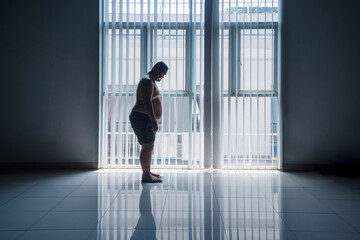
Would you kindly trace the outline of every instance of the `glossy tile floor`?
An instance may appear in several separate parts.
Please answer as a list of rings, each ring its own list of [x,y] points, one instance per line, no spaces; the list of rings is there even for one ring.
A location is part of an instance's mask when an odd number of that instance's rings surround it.
[[[163,176],[163,183],[151,184],[140,183],[141,172],[137,170],[130,171],[112,170],[86,171],[47,171],[14,171],[0,172],[0,240],[22,239],[78,240],[123,239],[259,239],[337,240],[360,239],[360,179],[321,175],[316,173],[286,173],[275,171],[159,171]]]

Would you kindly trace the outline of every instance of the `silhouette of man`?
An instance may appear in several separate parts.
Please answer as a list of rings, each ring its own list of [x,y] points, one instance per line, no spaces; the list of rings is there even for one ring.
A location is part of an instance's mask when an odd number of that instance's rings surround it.
[[[140,162],[143,173],[142,176],[142,182],[150,182],[148,183],[162,182],[161,176],[150,171],[152,151],[153,151],[156,132],[158,131],[158,125],[157,121],[159,121],[162,115],[162,105],[159,96],[160,92],[155,82],[160,82],[167,73],[168,69],[167,65],[163,62],[160,61],[154,65],[150,72],[143,76],[138,85],[136,96],[136,102],[129,117],[130,119],[131,125],[136,135],[141,146],[140,157]]]

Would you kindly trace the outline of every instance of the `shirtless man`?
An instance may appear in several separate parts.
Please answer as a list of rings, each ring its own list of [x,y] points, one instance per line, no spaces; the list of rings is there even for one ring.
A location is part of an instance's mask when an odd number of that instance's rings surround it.
[[[142,182],[148,182],[153,183],[158,182],[162,182],[160,175],[150,172],[152,151],[153,151],[156,132],[158,131],[158,125],[157,121],[162,117],[162,105],[159,96],[160,92],[156,85],[156,81],[160,82],[167,73],[168,69],[167,65],[163,62],[158,62],[153,67],[150,72],[143,76],[138,85],[136,96],[136,103],[129,117],[130,119],[131,125],[141,145],[140,158],[140,162],[143,173],[142,176]]]

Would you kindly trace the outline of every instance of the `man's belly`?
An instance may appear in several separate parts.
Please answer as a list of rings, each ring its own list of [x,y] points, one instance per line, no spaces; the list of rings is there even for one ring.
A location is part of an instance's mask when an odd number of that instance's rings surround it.
[[[152,100],[153,107],[156,120],[160,120],[162,115],[162,105],[160,99],[161,98],[156,98]]]

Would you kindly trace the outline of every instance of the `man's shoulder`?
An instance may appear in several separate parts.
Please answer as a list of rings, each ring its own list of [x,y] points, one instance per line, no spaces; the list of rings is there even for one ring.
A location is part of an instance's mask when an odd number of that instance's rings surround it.
[[[148,74],[147,74],[143,76],[142,76],[140,80],[141,81],[145,81],[146,79],[146,81],[150,80],[151,82],[151,80]]]
[[[144,74],[146,75],[143,75],[142,79],[144,79],[151,80],[149,74]]]

